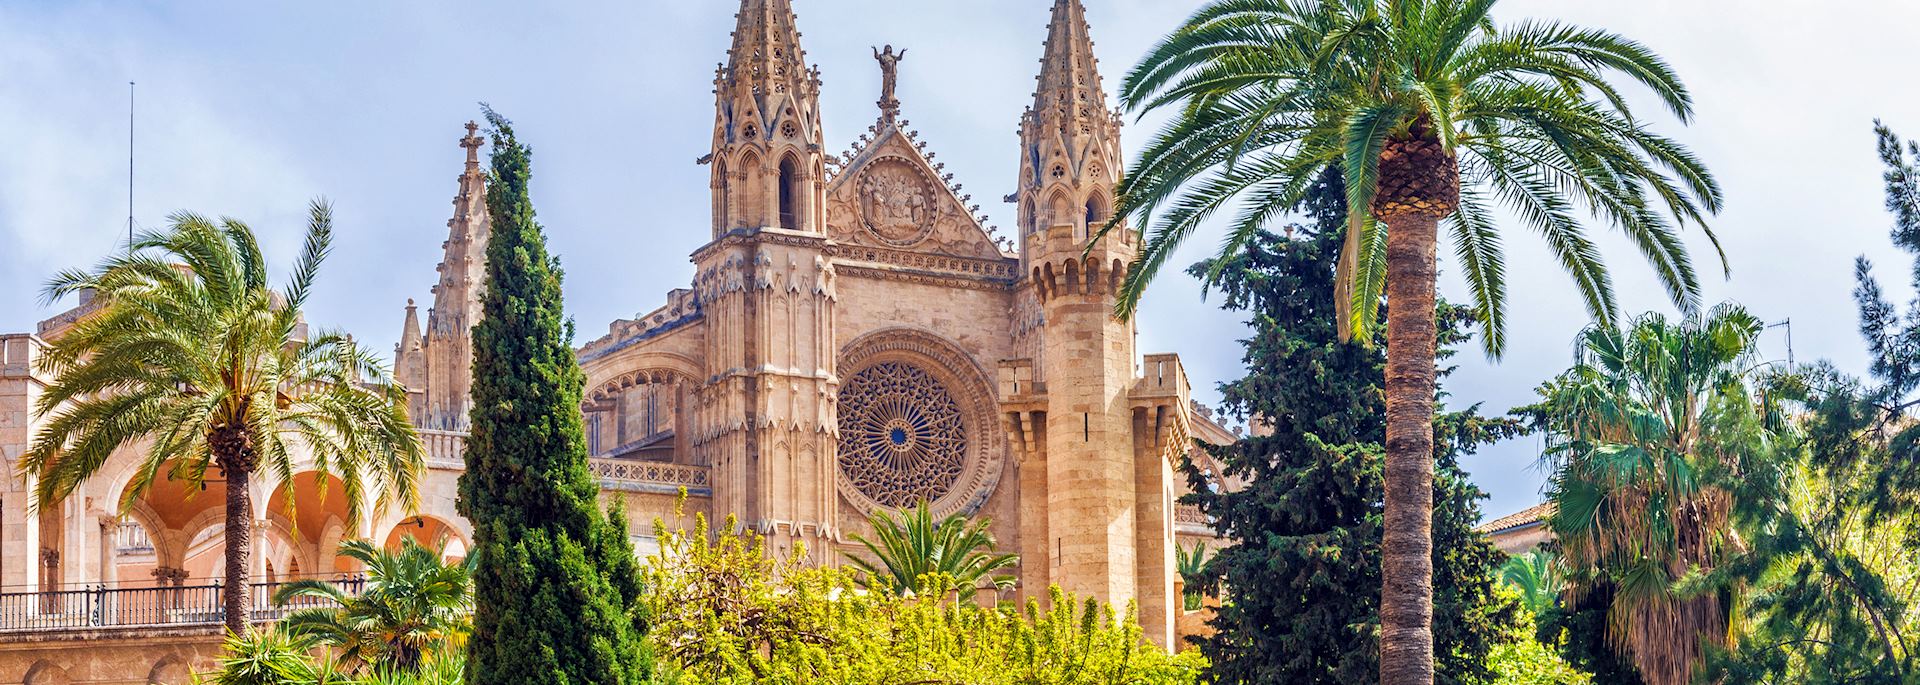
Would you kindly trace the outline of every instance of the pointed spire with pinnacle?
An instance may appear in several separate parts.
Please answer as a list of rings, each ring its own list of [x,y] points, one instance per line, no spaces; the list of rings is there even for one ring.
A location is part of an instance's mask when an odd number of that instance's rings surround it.
[[[816,97],[818,89],[817,72],[807,66],[790,0],[743,0],[739,13],[727,64],[722,66],[721,79],[723,88],[744,89],[757,96],[776,96],[783,93],[791,93],[800,97]]]
[[[424,380],[414,388],[425,390],[424,408],[413,416],[416,424],[431,429],[464,430],[467,425],[471,359],[470,329],[479,320],[484,277],[484,259],[492,228],[485,204],[485,174],[481,168],[478,153],[484,141],[478,134],[477,122],[466,123],[466,135],[458,142],[465,152],[465,167],[459,177],[453,215],[447,224],[449,232],[439,269],[439,282],[434,288],[433,308],[428,313],[423,339]]]
[[[401,339],[396,346],[393,366],[395,379],[409,391],[409,417],[423,417],[425,409],[426,366],[425,355],[425,342],[421,329],[414,300],[409,298],[406,306]]]
[[[1108,107],[1082,0],[1055,0],[1032,106],[1024,114],[1020,130],[1022,145],[1020,187],[1018,192],[1022,253],[1028,259],[1029,238],[1056,226],[1074,226],[1074,242],[1083,242],[1106,221],[1113,203],[1112,193],[1123,165],[1120,143],[1121,115]]]
[[[1107,113],[1107,101],[1103,89],[1084,8],[1080,0],[1055,0],[1038,86],[1036,91],[1034,109],[1040,111],[1065,106],[1084,111],[1075,113],[1089,116]]]
[[[820,80],[818,70],[807,65],[790,0],[742,0],[727,61],[718,68],[715,81],[716,117],[712,154],[703,161],[714,165],[715,237],[733,230],[772,227],[821,233],[813,208],[825,175],[819,100]]]

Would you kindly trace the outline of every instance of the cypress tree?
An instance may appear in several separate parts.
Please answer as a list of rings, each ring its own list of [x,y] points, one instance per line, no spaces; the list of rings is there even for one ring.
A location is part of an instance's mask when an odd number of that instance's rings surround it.
[[[1338,340],[1333,275],[1344,232],[1344,189],[1336,172],[1319,179],[1304,209],[1315,222],[1280,236],[1265,232],[1227,262],[1205,262],[1190,269],[1196,275],[1213,274],[1226,308],[1250,313],[1254,336],[1244,341],[1247,376],[1222,386],[1227,414],[1271,428],[1227,446],[1204,446],[1231,478],[1247,480],[1246,487],[1232,492],[1213,492],[1209,475],[1190,462],[1186,465],[1194,494],[1185,497],[1214,519],[1216,530],[1237,542],[1207,561],[1188,587],[1224,591],[1231,597],[1211,622],[1217,634],[1195,641],[1211,663],[1211,681],[1223,685],[1373,684],[1379,680],[1379,601],[1384,484],[1384,351]],[[1515,619],[1515,605],[1494,595],[1497,569],[1506,558],[1473,528],[1479,518],[1478,501],[1484,496],[1457,466],[1457,456],[1479,444],[1520,432],[1517,421],[1485,418],[1471,410],[1437,415],[1434,535],[1436,672],[1438,684],[1483,683],[1490,678],[1485,658]],[[1466,338],[1471,309],[1440,304],[1441,359]]]
[[[465,682],[475,685],[626,684],[646,681],[652,664],[644,648],[637,564],[619,510],[604,514],[597,507],[598,488],[589,471],[581,412],[584,377],[571,346],[572,324],[563,317],[561,268],[548,251],[529,196],[530,150],[516,140],[510,122],[487,108],[492,148],[486,199],[492,224],[482,318],[473,329],[472,427],[465,454],[466,470],[459,482],[459,510],[475,528],[475,615]]]

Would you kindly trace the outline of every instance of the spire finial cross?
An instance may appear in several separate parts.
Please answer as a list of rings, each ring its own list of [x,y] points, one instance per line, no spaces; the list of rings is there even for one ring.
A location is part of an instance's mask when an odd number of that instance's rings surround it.
[[[476,122],[470,121],[465,124],[467,135],[461,139],[460,144],[467,152],[467,165],[471,168],[476,168],[478,163],[477,151],[484,142],[477,134],[479,126]]]

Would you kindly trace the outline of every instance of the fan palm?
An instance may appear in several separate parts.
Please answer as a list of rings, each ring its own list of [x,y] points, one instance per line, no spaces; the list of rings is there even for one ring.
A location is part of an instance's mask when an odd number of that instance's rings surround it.
[[[1533,615],[1538,615],[1553,607],[1566,589],[1566,582],[1561,573],[1556,555],[1543,550],[1534,550],[1525,554],[1512,557],[1500,568],[1500,577],[1503,582],[1520,593],[1521,602]]]
[[[366,569],[366,583],[358,596],[331,582],[304,579],[283,585],[273,596],[277,606],[299,599],[318,599],[329,605],[291,612],[282,622],[282,630],[336,649],[342,662],[410,673],[418,671],[429,654],[444,646],[459,647],[471,626],[472,578],[470,561],[443,563],[440,553],[407,536],[398,551],[382,550],[366,540],[351,540],[341,544],[339,555],[360,562]]]
[[[1616,315],[1611,280],[1578,213],[1583,210],[1624,233],[1646,257],[1672,300],[1689,311],[1697,304],[1698,280],[1678,231],[1719,209],[1723,194],[1708,171],[1686,148],[1645,128],[1610,76],[1643,84],[1683,122],[1692,115],[1691,96],[1669,66],[1644,46],[1608,32],[1536,20],[1500,27],[1489,16],[1495,0],[1216,0],[1151,50],[1127,76],[1121,98],[1135,112],[1178,105],[1174,120],[1154,137],[1121,183],[1118,217],[1133,216],[1148,235],[1123,287],[1117,313],[1130,316],[1149,282],[1196,229],[1228,204],[1240,204],[1215,264],[1226,264],[1270,222],[1300,203],[1322,169],[1336,168],[1345,179],[1348,221],[1336,288],[1342,337],[1370,338],[1383,292],[1388,302],[1386,528],[1383,544],[1382,682],[1427,683],[1432,681],[1431,495],[1437,251],[1444,224],[1472,293],[1487,353],[1496,357],[1506,346],[1504,260],[1495,206],[1505,206],[1542,238],[1575,281],[1592,315],[1606,323]]]
[[[217,223],[190,213],[174,214],[167,230],[141,234],[128,253],[108,258],[93,271],[65,271],[45,288],[49,301],[89,290],[101,307],[53,341],[41,367],[55,378],[35,404],[35,414],[48,419],[18,464],[23,474],[36,478],[36,506],[55,504],[96,473],[119,447],[142,444],[147,450],[119,503],[124,509],[162,477],[196,487],[207,482],[210,468],[225,477],[224,618],[230,632],[241,633],[247,621],[247,572],[251,549],[253,476],[262,471],[290,484],[297,465],[341,477],[349,520],[357,520],[369,484],[409,508],[417,503],[416,483],[424,453],[406,413],[406,390],[390,382],[383,363],[338,332],[307,334],[301,313],[332,240],[331,210],[319,201],[311,206],[304,247],[288,284],[278,291],[269,286],[266,263],[250,227],[230,218]]]
[[[951,578],[963,599],[972,597],[982,579],[987,579],[996,571],[1013,566],[1018,558],[1016,554],[994,552],[996,541],[990,530],[990,520],[971,521],[955,514],[937,522],[923,501],[915,509],[903,512],[897,517],[884,510],[875,511],[869,519],[875,533],[872,539],[856,534],[851,537],[864,547],[872,559],[848,553],[848,563],[863,574],[859,583],[870,589],[907,593],[920,588],[923,576],[938,574]],[[992,584],[1001,588],[1011,587],[1015,580],[1010,576],[991,577]]]
[[[1641,317],[1625,330],[1596,325],[1581,337],[1582,362],[1543,388],[1544,401],[1532,409],[1542,417],[1551,437],[1546,460],[1554,468],[1548,494],[1556,509],[1547,522],[1559,542],[1572,582],[1579,587],[1612,587],[1608,637],[1624,648],[1648,685],[1681,685],[1690,681],[1708,645],[1726,646],[1733,585],[1711,575],[1730,567],[1746,550],[1739,532],[1776,508],[1789,473],[1790,428],[1769,402],[1753,391],[1754,343],[1764,324],[1741,308],[1724,305],[1675,323],[1655,314]]]

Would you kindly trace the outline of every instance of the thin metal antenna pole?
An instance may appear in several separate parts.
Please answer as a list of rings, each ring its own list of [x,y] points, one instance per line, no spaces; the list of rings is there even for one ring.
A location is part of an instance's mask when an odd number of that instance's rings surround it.
[[[130,257],[133,251],[135,226],[134,219],[134,108],[135,104],[134,93],[135,81],[129,81],[129,109],[128,130],[129,134],[128,163],[128,216],[127,220],[128,236],[127,248]]]
[[[1792,334],[1793,332],[1791,319],[1789,318],[1779,322],[1766,326],[1767,329],[1780,328],[1784,329],[1787,352],[1787,361],[1789,369],[1797,367],[1797,362],[1794,351]]]
[[[1788,366],[1799,366],[1793,359],[1793,319],[1788,319]]]

